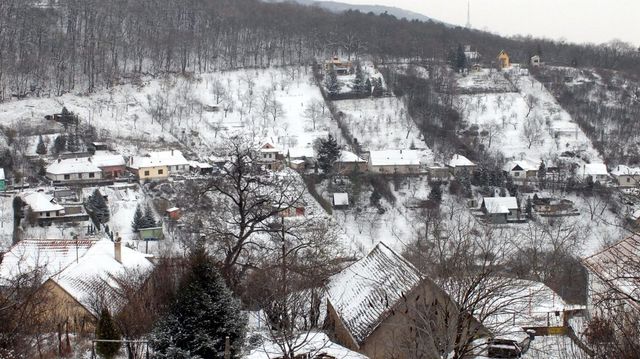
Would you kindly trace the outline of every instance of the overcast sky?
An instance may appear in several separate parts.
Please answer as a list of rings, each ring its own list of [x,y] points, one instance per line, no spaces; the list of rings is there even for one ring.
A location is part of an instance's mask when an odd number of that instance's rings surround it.
[[[503,35],[530,34],[534,36],[578,42],[603,43],[616,38],[640,46],[640,0],[469,0],[471,7],[471,23],[474,28],[495,32]],[[375,4],[399,7],[417,12],[442,21],[458,25],[466,25],[467,0],[337,0],[343,2],[357,4]]]

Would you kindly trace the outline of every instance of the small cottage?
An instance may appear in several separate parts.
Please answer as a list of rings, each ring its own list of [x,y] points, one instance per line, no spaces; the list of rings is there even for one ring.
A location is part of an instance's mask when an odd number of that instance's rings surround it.
[[[454,176],[466,175],[470,175],[478,166],[463,155],[455,154],[446,166],[450,169],[451,174]]]
[[[491,223],[498,224],[504,224],[521,220],[521,213],[517,198],[513,197],[484,197],[480,208],[484,214],[486,219]]]
[[[346,174],[356,172],[366,172],[368,169],[368,165],[367,161],[363,159],[354,153],[346,150],[342,150],[339,157],[334,164],[334,168],[337,174]]]
[[[602,163],[589,163],[591,164],[586,164],[576,169],[576,177],[581,180],[586,182],[589,177],[594,182],[602,184],[606,183],[610,178],[607,169],[606,165]]]
[[[406,174],[419,173],[420,169],[420,155],[418,151],[414,150],[393,150],[371,151],[369,161],[369,172],[387,174]]]
[[[65,208],[57,202],[53,196],[40,192],[33,192],[22,197],[23,200],[34,215],[38,222],[42,223],[50,220],[63,218],[65,215]]]
[[[100,180],[102,177],[102,170],[89,158],[78,158],[60,159],[46,167],[46,177],[52,181],[62,183],[66,182],[91,181]]]
[[[640,167],[636,167],[634,168],[623,165],[618,165],[611,173],[620,188],[631,188],[640,186]]]
[[[191,164],[187,161],[180,150],[171,150],[167,151],[151,152],[144,156],[139,156],[131,157],[129,162],[128,167],[140,180],[166,179],[171,175],[188,173]]]
[[[341,209],[348,208],[349,204],[349,197],[347,193],[334,193],[333,196],[333,207],[339,209]]]
[[[541,57],[539,55],[535,55],[530,58],[530,65],[533,67],[540,67],[542,63],[541,61]]]
[[[280,150],[272,144],[267,142],[262,145],[259,150],[259,163],[269,170],[276,171],[283,169],[282,154]]]
[[[498,54],[497,59],[497,64],[499,69],[506,69],[510,67],[511,65],[510,58],[508,54],[505,50],[503,50]]]
[[[540,167],[540,162],[533,161],[524,159],[524,160],[511,161],[507,163],[504,167],[504,171],[510,175],[515,183],[525,185],[530,182],[535,182],[538,178],[538,171]]]

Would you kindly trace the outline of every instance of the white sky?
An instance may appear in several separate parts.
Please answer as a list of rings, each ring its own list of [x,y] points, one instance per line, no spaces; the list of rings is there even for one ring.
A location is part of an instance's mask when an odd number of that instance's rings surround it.
[[[472,27],[505,35],[530,35],[555,39],[562,39],[572,42],[604,43],[613,39],[619,39],[640,46],[640,0],[470,0]],[[417,12],[438,20],[457,25],[466,25],[467,0],[340,0],[343,2],[355,4],[372,4],[394,6]]]

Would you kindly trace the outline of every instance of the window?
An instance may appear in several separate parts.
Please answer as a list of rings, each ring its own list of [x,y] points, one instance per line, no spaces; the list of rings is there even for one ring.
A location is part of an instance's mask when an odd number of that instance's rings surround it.
[[[79,173],[78,176],[79,179],[82,179],[83,178],[82,173]]]
[[[514,172],[514,177],[519,177],[520,175],[520,173],[518,172]]]
[[[163,169],[159,169],[158,171],[158,175],[162,175],[163,173]]]
[[[630,181],[630,179],[628,176],[627,178],[627,183],[631,182]]]
[[[89,178],[94,178],[95,176],[95,174],[93,173],[89,173]]]
[[[64,177],[65,180],[69,180],[70,179],[70,175],[69,174],[65,174]]]
[[[144,171],[144,176],[149,176],[150,174],[150,172],[148,171]]]
[[[50,217],[51,216],[50,212],[46,212],[46,217]]]

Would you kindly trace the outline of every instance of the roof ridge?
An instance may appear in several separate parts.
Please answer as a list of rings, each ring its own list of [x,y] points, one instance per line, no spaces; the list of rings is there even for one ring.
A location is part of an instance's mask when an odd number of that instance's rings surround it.
[[[639,243],[640,245],[640,234],[635,234],[635,233],[613,244],[609,245],[605,247],[599,251],[593,254],[588,256],[581,259],[581,262],[585,263],[586,261],[591,259],[610,250],[628,240],[633,240]]]

